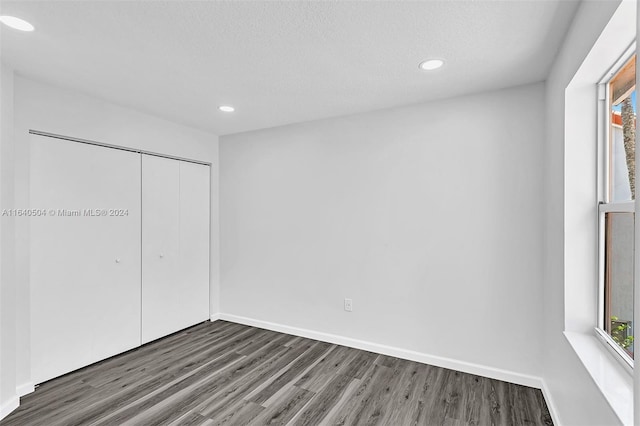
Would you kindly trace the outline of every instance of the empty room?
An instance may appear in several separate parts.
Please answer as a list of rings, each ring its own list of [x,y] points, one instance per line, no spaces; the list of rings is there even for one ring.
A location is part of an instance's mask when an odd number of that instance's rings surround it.
[[[197,0],[0,0],[0,426],[143,425],[640,425],[640,371],[634,370],[635,326],[640,320],[640,224],[636,216],[636,106],[638,9],[636,0],[231,1]]]

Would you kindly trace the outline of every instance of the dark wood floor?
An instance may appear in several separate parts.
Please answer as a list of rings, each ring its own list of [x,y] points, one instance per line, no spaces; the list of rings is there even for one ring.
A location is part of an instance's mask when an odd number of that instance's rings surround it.
[[[540,390],[368,352],[222,321],[204,323],[131,351],[42,384],[35,392],[23,398],[19,409],[1,422],[0,426],[27,425],[272,425],[437,425],[551,425],[552,421]]]

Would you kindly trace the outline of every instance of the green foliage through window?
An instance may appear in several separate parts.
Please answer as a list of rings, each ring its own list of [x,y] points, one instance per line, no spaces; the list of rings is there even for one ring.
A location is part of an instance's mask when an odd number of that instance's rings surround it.
[[[612,315],[611,320],[611,336],[616,343],[624,349],[628,351],[633,346],[634,336],[628,334],[630,326],[628,322],[619,321],[618,317]]]

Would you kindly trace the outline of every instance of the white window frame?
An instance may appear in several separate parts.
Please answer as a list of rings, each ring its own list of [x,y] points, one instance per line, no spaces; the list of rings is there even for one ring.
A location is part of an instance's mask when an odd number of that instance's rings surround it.
[[[610,161],[611,125],[611,112],[609,86],[611,80],[631,58],[636,53],[636,42],[634,41],[605,75],[598,85],[598,171],[597,175],[598,247],[598,296],[597,317],[595,331],[596,336],[630,374],[633,374],[634,361],[613,339],[605,330],[605,296],[605,215],[610,212],[619,213],[635,213],[635,201],[611,202],[609,198]],[[633,327],[634,334],[636,334],[636,325],[634,322]],[[634,306],[634,311],[640,307]]]

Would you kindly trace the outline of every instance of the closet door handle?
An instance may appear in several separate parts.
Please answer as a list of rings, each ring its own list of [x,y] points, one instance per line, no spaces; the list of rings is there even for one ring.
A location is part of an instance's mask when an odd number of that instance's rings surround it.
[[[116,263],[120,263],[121,261],[121,259],[120,258],[116,258],[115,261]]]
[[[159,256],[160,258],[164,258],[164,254],[161,253]]]

